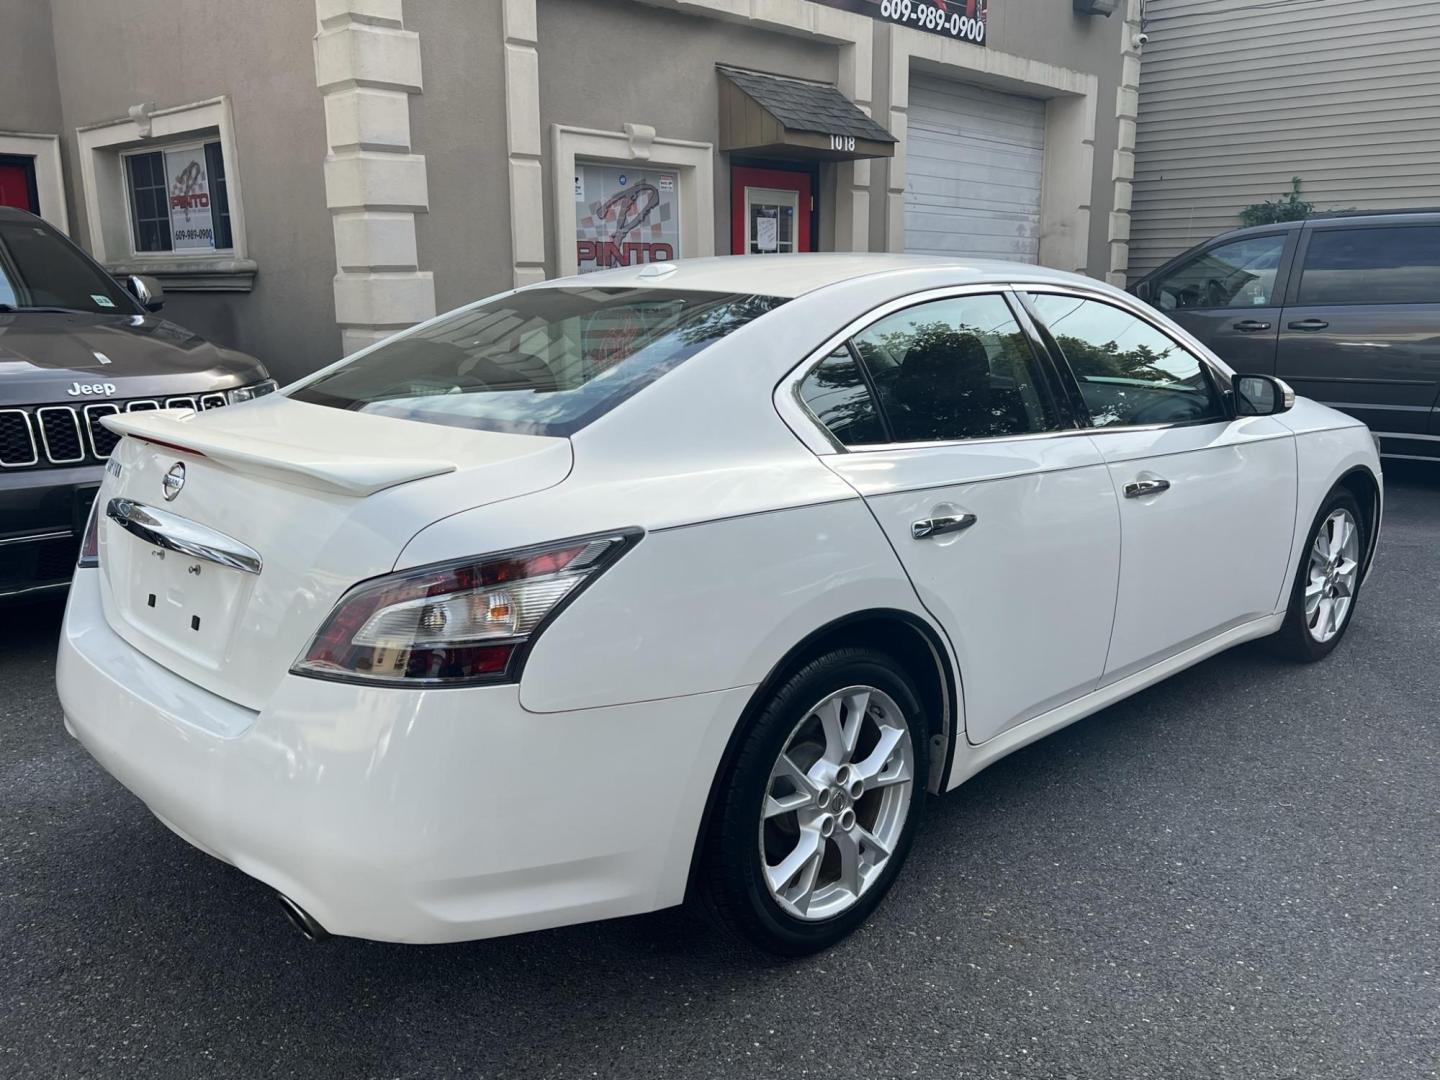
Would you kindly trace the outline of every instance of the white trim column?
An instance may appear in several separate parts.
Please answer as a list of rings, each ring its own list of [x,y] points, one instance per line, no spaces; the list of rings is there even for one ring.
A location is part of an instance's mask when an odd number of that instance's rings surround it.
[[[518,287],[545,279],[545,234],[543,212],[542,140],[539,101],[538,25],[535,0],[504,0],[503,15],[506,122],[513,284]]]
[[[314,41],[316,81],[324,97],[328,150],[324,167],[328,208],[332,212],[337,268],[334,284],[336,319],[342,330],[343,352],[350,353],[435,314],[433,275],[419,269],[414,214],[428,210],[428,186],[424,156],[411,152],[408,95],[422,92],[418,34],[403,27],[402,0],[316,0],[318,29]]]
[[[1106,282],[1122,288],[1126,287],[1130,245],[1139,87],[1141,68],[1141,51],[1135,40],[1141,29],[1142,0],[1127,0],[1125,23],[1122,28],[1122,74],[1116,102],[1117,144],[1112,167],[1113,207],[1108,226],[1109,260]]]

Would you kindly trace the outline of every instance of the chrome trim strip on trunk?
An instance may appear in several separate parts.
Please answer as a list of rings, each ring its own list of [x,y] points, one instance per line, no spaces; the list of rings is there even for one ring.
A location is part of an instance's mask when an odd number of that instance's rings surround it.
[[[238,540],[193,521],[154,507],[124,498],[112,498],[107,505],[106,516],[129,533],[155,546],[251,574],[260,574],[263,562],[258,552]]]

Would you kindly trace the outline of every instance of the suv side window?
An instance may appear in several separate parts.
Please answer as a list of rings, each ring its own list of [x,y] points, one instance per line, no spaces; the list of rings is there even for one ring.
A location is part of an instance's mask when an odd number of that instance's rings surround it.
[[[1229,419],[1223,401],[1203,362],[1149,323],[1109,303],[1061,294],[1030,294],[1030,301],[1039,321],[1045,324],[1076,376],[1093,424],[1098,427],[1133,425],[1193,423]]]
[[[854,337],[853,344],[867,367],[896,442],[930,442],[1006,436],[1056,429],[1057,418],[1035,356],[1003,297],[995,293],[929,301],[882,318]]]
[[[860,445],[884,443],[888,440],[871,392],[848,347],[842,345],[812,369],[800,385],[800,396],[809,409],[841,444],[848,447]]]
[[[1245,238],[1214,247],[1198,255],[1155,281],[1152,292],[1157,306],[1164,310],[1249,307],[1279,304],[1279,298],[1275,296],[1275,285],[1286,242],[1286,235],[1281,234]]]
[[[1297,301],[1300,306],[1359,304],[1440,303],[1440,226],[1411,226],[1380,228],[1316,228],[1310,235]]]

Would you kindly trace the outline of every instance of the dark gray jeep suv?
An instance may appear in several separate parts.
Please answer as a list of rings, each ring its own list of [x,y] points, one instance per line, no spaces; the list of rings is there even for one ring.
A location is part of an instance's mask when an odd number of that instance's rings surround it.
[[[1332,214],[1295,222],[1230,231],[1187,251],[1139,281],[1133,291],[1181,324],[1241,373],[1280,376],[1300,393],[1358,417],[1381,437],[1382,453],[1390,457],[1440,459],[1440,211],[1376,214]]]
[[[70,580],[89,511],[108,456],[118,438],[100,424],[102,418],[117,412],[164,408],[209,409],[268,393],[275,388],[262,364],[250,356],[220,348],[152,313],[164,303],[158,284],[147,278],[129,278],[128,290],[43,220],[22,211],[0,207],[0,600],[66,587]]]

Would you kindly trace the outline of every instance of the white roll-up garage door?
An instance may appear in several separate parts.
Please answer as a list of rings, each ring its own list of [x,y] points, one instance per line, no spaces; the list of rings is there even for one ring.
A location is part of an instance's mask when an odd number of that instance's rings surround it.
[[[906,147],[905,238],[906,251],[936,255],[999,258],[1033,263],[1038,261],[1041,186],[1044,152],[1045,102],[937,78],[917,77],[911,81]]]

